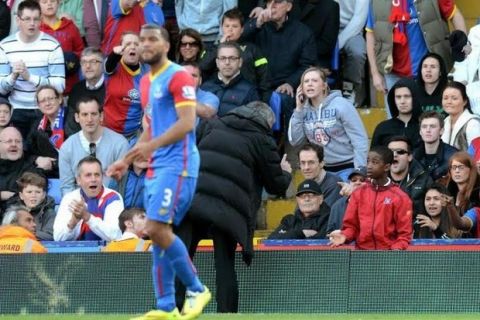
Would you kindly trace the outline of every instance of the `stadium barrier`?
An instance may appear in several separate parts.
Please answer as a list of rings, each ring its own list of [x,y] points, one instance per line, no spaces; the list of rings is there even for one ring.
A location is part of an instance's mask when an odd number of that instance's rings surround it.
[[[323,242],[267,241],[258,246],[251,267],[246,267],[241,260],[241,254],[237,253],[236,265],[238,274],[240,297],[239,310],[244,313],[282,313],[423,312],[480,312],[478,300],[480,289],[479,267],[480,263],[480,246],[478,240],[463,242],[444,242],[441,246],[428,242],[412,246],[409,251],[357,251],[346,248],[331,250]],[[63,313],[141,313],[154,307],[154,300],[150,275],[151,257],[149,253],[99,253],[94,250],[87,252],[11,255],[0,255],[0,314]],[[196,256],[194,261],[204,283],[215,292],[215,277],[212,251],[204,248]],[[215,312],[216,306],[213,300],[205,312]]]

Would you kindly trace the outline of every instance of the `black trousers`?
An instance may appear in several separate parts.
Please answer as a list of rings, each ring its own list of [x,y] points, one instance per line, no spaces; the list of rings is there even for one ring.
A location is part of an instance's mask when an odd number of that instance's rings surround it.
[[[181,224],[175,231],[185,244],[189,252],[191,258],[193,258],[200,240],[209,238],[213,239],[216,276],[216,291],[217,313],[238,313],[238,283],[235,268],[235,251],[238,243],[227,233],[214,226],[204,222],[198,221],[193,221],[187,216]],[[181,310],[183,306],[185,295],[185,288],[177,277],[175,283],[177,307]]]

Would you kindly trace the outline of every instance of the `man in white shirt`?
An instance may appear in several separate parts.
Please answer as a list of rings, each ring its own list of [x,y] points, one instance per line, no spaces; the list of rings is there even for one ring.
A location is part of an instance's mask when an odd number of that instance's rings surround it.
[[[103,180],[102,166],[99,160],[92,156],[88,156],[78,162],[76,180],[80,187],[64,196],[60,204],[54,224],[54,241],[83,240],[104,240],[109,241],[121,238],[121,232],[119,226],[119,216],[124,208],[123,201],[120,195],[116,192],[103,186],[102,180]]]

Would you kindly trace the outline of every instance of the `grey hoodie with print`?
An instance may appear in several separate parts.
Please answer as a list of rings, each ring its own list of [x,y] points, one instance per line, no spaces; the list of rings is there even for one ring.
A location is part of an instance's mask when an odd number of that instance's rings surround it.
[[[319,106],[315,107],[311,105],[310,100],[307,100],[301,111],[295,110],[291,118],[288,133],[289,142],[294,146],[308,142],[323,146],[324,150],[324,161],[327,166],[332,166],[345,164],[353,162],[355,167],[359,167],[366,166],[366,162],[368,150],[368,137],[362,121],[358,113],[353,105],[341,95],[340,91],[335,90],[330,93]]]

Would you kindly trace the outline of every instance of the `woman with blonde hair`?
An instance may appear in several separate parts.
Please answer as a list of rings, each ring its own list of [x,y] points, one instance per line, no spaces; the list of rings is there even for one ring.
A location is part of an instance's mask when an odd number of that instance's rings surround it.
[[[302,75],[300,84],[296,92],[296,107],[290,121],[288,133],[289,141],[294,147],[308,142],[323,146],[324,152],[325,169],[335,173],[345,181],[353,168],[365,167],[368,150],[368,138],[362,121],[352,103],[343,97],[340,91],[336,90],[329,91],[325,73],[319,67],[310,67]]]

